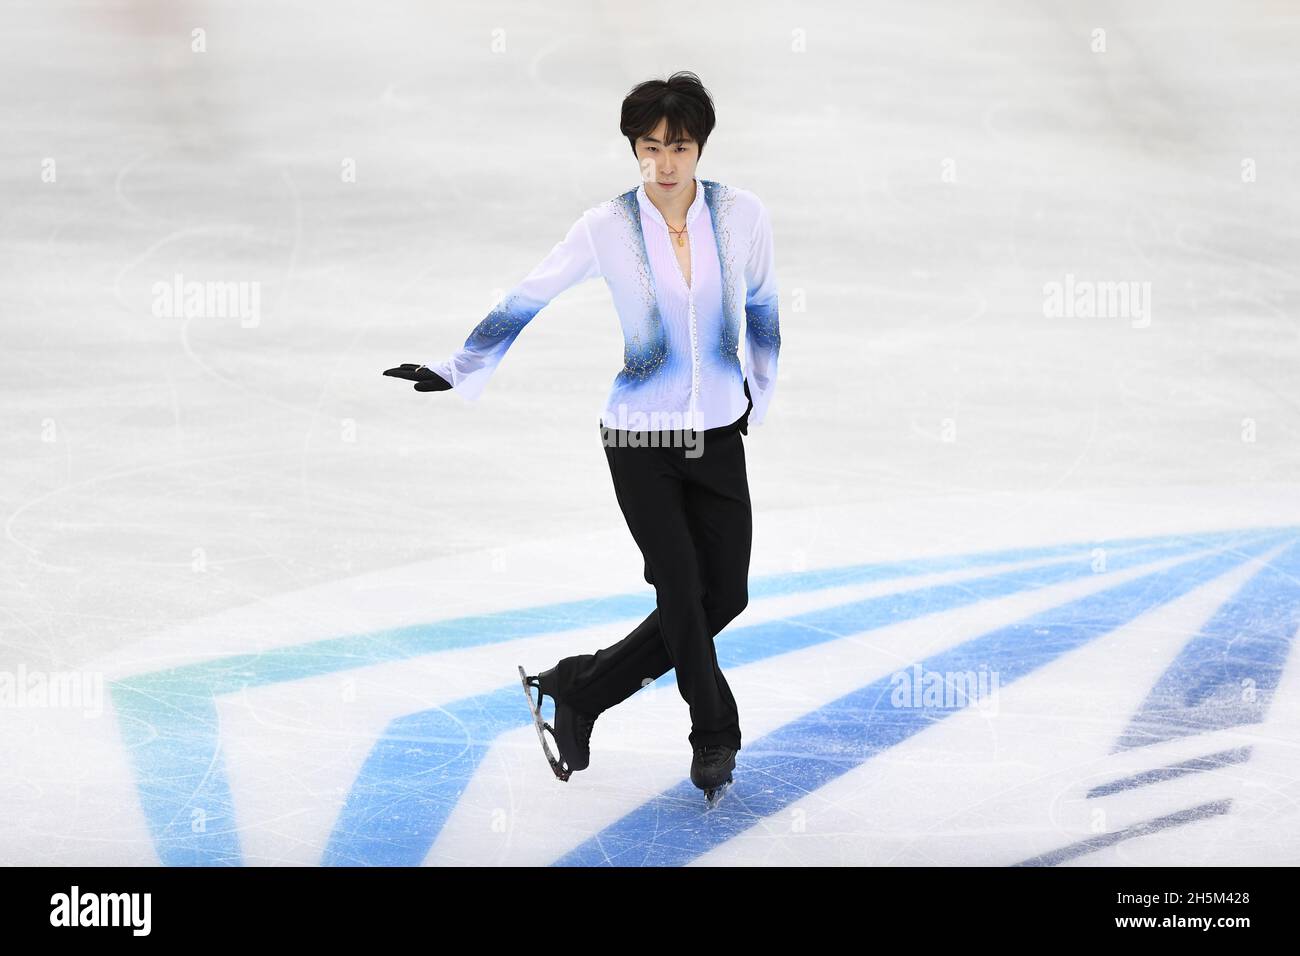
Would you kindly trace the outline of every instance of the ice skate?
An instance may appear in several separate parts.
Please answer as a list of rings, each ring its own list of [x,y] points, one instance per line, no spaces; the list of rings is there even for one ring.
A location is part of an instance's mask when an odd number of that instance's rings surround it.
[[[702,790],[710,807],[716,806],[729,786],[733,783],[733,774],[737,750],[725,745],[706,745],[695,746],[691,770],[691,779],[693,784]]]
[[[542,683],[553,675],[554,669],[532,676],[527,675],[523,667],[519,665],[519,673],[544,753],[556,777],[562,781],[567,781],[572,773],[588,768],[590,756],[590,738],[596,717],[579,712],[545,689]],[[555,725],[546,722],[541,713],[541,706],[545,696],[550,696],[555,705]],[[553,752],[546,738],[547,731],[551,734],[556,746]],[[537,689],[536,699],[532,692]]]

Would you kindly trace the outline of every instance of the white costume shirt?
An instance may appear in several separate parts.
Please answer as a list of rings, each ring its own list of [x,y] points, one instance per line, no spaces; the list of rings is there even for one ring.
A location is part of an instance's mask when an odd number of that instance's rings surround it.
[[[778,296],[771,225],[767,209],[752,191],[696,178],[696,195],[685,216],[692,275],[688,286],[671,244],[674,240],[660,212],[647,197],[644,184],[583,212],[562,241],[474,328],[463,345],[444,362],[428,365],[468,401],[476,400],[513,341],[538,312],[563,291],[590,278],[603,277],[611,293],[624,336],[624,363],[614,380],[600,422],[609,428],[639,430],[706,429],[731,424],[747,412],[746,381],[752,401],[749,424],[763,424],[776,382],[779,347]],[[745,321],[745,362],[743,370],[737,353],[742,313]]]

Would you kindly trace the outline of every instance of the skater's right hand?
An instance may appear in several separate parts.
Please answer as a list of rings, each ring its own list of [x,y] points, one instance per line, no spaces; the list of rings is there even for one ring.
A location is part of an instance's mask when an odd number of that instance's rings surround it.
[[[404,363],[398,367],[385,370],[383,375],[415,381],[414,389],[422,392],[447,390],[454,387],[442,377],[425,366],[411,363]]]

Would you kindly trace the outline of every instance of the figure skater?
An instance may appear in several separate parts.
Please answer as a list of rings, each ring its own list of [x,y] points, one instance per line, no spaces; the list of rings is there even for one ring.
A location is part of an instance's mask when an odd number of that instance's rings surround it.
[[[534,676],[519,668],[544,751],[559,780],[588,767],[593,726],[599,715],[672,669],[691,717],[692,779],[712,804],[730,782],[742,741],[737,704],[719,665],[713,638],[747,606],[752,516],[742,435],[763,422],[776,382],[780,340],[771,223],[766,207],[751,191],[697,178],[695,170],[716,120],[712,99],[695,73],[683,72],[637,85],[622,102],[620,127],[639,165],[641,185],[582,213],[560,244],[475,327],[459,350],[437,365],[404,364],[383,374],[413,381],[417,391],[455,390],[474,402],[517,335],[546,304],[572,285],[600,276],[610,289],[624,335],[624,357],[598,425],[618,504],[644,560],[644,577],[655,589],[657,608],[622,640],[597,652],[569,657]],[[542,720],[541,703],[547,695],[554,701],[554,725]],[[743,310],[745,365],[737,356]],[[558,759],[547,742],[547,731],[555,741]]]

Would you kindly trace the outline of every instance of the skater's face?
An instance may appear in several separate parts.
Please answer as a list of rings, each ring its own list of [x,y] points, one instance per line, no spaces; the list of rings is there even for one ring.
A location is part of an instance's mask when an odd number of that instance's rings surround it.
[[[643,182],[647,191],[653,196],[666,199],[688,193],[686,187],[692,182],[699,157],[698,144],[691,138],[681,138],[672,143],[665,143],[667,120],[662,118],[657,127],[636,141],[636,152]]]

